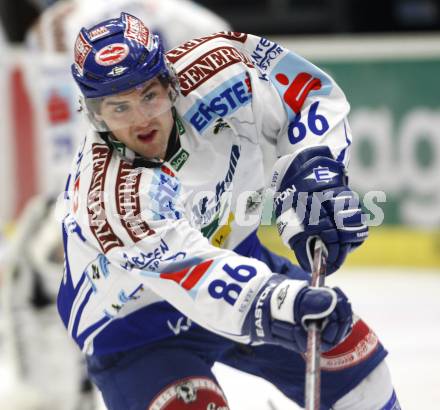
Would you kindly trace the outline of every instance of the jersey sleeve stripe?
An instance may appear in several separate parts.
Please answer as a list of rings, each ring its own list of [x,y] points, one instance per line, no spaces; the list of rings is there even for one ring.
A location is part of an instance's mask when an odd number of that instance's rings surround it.
[[[198,265],[192,270],[190,274],[185,280],[182,285],[183,289],[189,290],[193,288],[210,267],[213,261],[211,260],[207,260],[209,261],[204,262],[199,265]]]

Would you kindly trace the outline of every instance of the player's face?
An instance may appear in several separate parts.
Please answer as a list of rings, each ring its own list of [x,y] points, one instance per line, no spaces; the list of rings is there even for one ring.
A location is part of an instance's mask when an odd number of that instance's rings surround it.
[[[104,122],[115,138],[140,155],[147,158],[164,158],[169,138],[173,127],[174,121],[171,109],[171,101],[169,95],[169,87],[164,86],[158,79],[154,78],[131,90],[103,98],[100,108],[100,113],[96,115],[99,120]]]

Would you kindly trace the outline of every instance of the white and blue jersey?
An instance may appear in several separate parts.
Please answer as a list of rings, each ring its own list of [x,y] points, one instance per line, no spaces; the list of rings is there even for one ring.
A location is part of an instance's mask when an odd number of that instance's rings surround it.
[[[351,137],[346,118],[349,106],[343,93],[330,77],[311,63],[267,39],[235,32],[222,32],[187,42],[167,53],[168,60],[175,68],[180,85],[180,94],[175,104],[180,147],[173,157],[157,168],[138,167],[134,153],[125,147],[105,141],[95,132],[88,133],[74,160],[66,189],[66,210],[63,222],[63,235],[65,254],[65,270],[58,297],[59,312],[69,333],[85,353],[98,355],[125,350],[176,335],[190,328],[193,322],[224,337],[243,343],[253,342],[244,323],[255,297],[274,272],[258,258],[256,231],[260,223],[265,185],[262,146],[268,142],[275,145],[278,157],[277,174],[282,176],[290,159],[302,149],[326,144],[338,160],[346,165]]]

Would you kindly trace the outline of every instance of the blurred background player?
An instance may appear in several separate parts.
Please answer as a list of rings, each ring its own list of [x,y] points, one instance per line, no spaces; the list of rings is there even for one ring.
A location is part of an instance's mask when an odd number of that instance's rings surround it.
[[[230,28],[226,21],[201,6],[186,0],[96,0],[92,2],[84,0],[58,1],[32,0],[33,4],[41,10],[41,14],[26,36],[27,49],[35,58],[35,63],[24,75],[33,105],[37,111],[35,122],[43,157],[40,195],[30,200],[18,221],[18,226],[8,261],[5,278],[6,297],[3,302],[10,317],[7,322],[12,353],[19,382],[35,388],[35,406],[46,409],[68,410],[89,409],[97,406],[78,351],[66,337],[57,315],[54,302],[63,270],[61,237],[54,206],[58,197],[63,190],[66,176],[72,159],[73,150],[84,136],[83,117],[75,112],[78,107],[76,86],[71,78],[69,67],[72,59],[74,41],[79,29],[125,11],[140,15],[161,38],[165,47],[171,48],[187,40]]]
[[[202,36],[212,32],[231,29],[229,24],[223,19],[202,6],[188,0],[114,0],[110,1],[100,0],[89,2],[85,0],[58,1],[57,3],[45,10],[36,23],[27,37],[30,44],[46,52],[60,52],[73,51],[73,45],[75,41],[77,28],[86,22],[90,25],[98,21],[96,17],[100,16],[104,19],[112,17],[122,10],[138,15],[146,21],[150,21],[153,32],[160,35],[164,48],[168,50],[190,39]],[[28,0],[39,3],[39,0]]]

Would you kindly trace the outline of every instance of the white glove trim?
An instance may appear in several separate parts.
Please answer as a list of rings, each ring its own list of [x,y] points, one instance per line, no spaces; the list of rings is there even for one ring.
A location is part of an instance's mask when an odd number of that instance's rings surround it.
[[[295,325],[293,310],[295,299],[300,290],[308,286],[308,282],[300,280],[286,279],[277,286],[272,293],[270,302],[271,316],[273,319],[287,322]]]
[[[289,208],[288,210],[284,212],[278,217],[276,221],[278,232],[283,242],[287,246],[289,246],[289,240],[294,236],[304,231],[303,224],[303,220],[300,219],[296,213],[293,208]]]
[[[325,291],[331,294],[332,298],[332,302],[328,309],[322,312],[313,314],[304,315],[301,320],[301,323],[305,330],[307,327],[305,324],[306,321],[314,320],[318,320],[325,319],[332,313],[335,308],[337,304],[337,295],[335,291],[331,288],[325,287],[310,287],[310,289],[318,289],[321,291]],[[324,328],[325,326],[325,322],[323,326]]]

